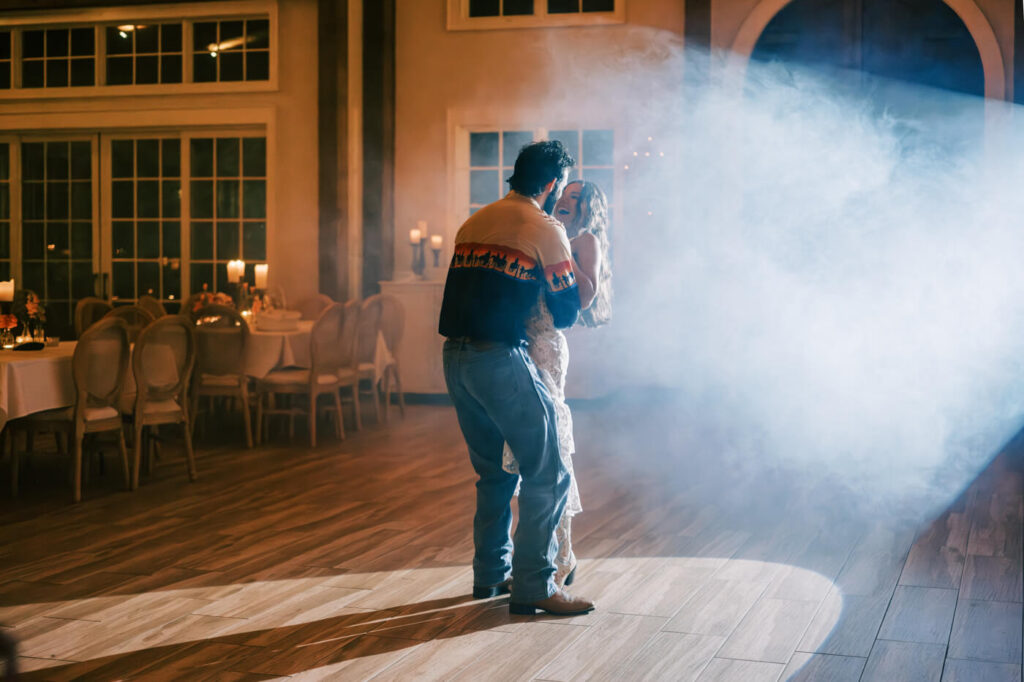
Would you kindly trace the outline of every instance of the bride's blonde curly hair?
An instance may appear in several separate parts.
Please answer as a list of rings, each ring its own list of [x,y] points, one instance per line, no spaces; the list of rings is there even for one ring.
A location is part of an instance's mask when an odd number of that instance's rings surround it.
[[[581,320],[586,326],[595,327],[609,323],[612,315],[612,292],[608,208],[606,195],[596,183],[586,180],[574,180],[568,184],[580,184],[579,197],[575,221],[568,228],[568,233],[574,236],[586,231],[592,234],[598,239],[601,255],[601,265],[595,285],[596,294],[591,306],[581,312]]]

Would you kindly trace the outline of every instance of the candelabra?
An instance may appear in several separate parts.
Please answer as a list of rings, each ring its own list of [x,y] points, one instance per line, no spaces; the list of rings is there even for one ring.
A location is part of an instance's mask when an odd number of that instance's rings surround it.
[[[425,248],[422,239],[416,241],[411,244],[412,250],[412,260],[411,265],[413,273],[418,277],[423,278],[425,270]]]
[[[441,251],[441,247],[439,242],[432,240],[431,248],[433,256],[433,266],[436,268],[440,267],[439,262],[440,255]]]

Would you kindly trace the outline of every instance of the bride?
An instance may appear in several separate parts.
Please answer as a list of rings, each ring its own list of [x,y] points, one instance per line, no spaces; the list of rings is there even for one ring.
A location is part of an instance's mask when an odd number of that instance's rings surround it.
[[[575,180],[567,185],[554,210],[554,215],[564,226],[572,248],[574,272],[581,295],[581,323],[592,327],[609,323],[611,316],[611,277],[609,257],[608,216],[607,200],[604,193],[595,183],[584,180]],[[565,378],[569,360],[568,346],[564,334],[555,327],[542,295],[527,323],[529,354],[554,402],[560,455],[570,475],[570,488],[567,503],[555,532],[557,543],[555,583],[559,586],[572,584],[575,575],[576,559],[571,546],[571,519],[582,510],[572,463],[574,448],[571,413],[564,396]],[[517,475],[519,467],[507,443],[504,450],[503,469]]]

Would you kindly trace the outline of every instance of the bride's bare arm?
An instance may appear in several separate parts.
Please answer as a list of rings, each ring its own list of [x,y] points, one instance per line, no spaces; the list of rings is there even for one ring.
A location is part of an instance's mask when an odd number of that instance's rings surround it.
[[[596,295],[597,278],[600,267],[601,257],[599,242],[595,236],[588,232],[584,232],[570,241],[573,257],[573,267],[580,297],[581,309],[587,309],[591,305]]]

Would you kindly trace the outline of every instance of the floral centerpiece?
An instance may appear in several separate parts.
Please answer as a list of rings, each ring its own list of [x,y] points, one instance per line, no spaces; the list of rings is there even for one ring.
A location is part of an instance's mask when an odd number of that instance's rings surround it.
[[[228,295],[222,292],[214,293],[203,290],[193,301],[192,312],[196,312],[205,306],[213,304],[224,305],[234,307],[234,300]]]
[[[35,291],[22,289],[15,292],[12,308],[12,314],[16,321],[22,328],[22,334],[36,339],[44,335],[44,326],[46,322],[46,310]]]

